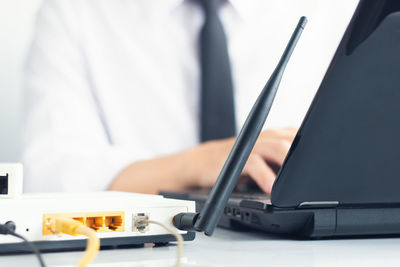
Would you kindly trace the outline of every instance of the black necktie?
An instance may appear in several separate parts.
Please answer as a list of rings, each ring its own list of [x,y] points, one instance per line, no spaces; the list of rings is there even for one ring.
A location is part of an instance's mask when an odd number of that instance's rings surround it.
[[[204,10],[205,20],[200,35],[201,79],[202,84],[201,99],[201,113],[200,117],[201,125],[201,141],[204,142],[210,140],[221,139],[235,136],[236,132],[235,121],[233,88],[226,36],[221,21],[218,16],[218,11],[219,5],[223,2],[220,0],[196,0]]]

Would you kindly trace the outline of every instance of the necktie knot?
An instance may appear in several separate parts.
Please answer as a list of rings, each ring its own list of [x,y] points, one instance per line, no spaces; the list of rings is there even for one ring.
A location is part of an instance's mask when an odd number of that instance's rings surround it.
[[[195,2],[196,2],[201,6],[204,11],[206,15],[217,12],[218,8],[221,6],[224,1],[225,0],[195,0]]]

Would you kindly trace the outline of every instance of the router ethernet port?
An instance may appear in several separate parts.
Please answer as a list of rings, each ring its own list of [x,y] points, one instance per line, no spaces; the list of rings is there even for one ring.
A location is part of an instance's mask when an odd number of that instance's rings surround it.
[[[101,216],[97,217],[87,217],[86,220],[86,226],[87,226],[97,231],[103,226],[103,217]]]
[[[8,174],[4,175],[6,176],[0,176],[0,195],[7,195],[8,193]]]
[[[115,231],[119,229],[123,226],[123,220],[122,216],[106,216],[105,219],[105,227],[109,227],[107,228],[111,230],[114,231]]]
[[[136,213],[138,214],[133,214],[132,227],[132,231],[143,233],[149,231],[149,223],[144,222],[142,221],[149,220],[149,215],[145,213]]]
[[[82,217],[74,217],[71,219],[81,222],[83,225],[84,223],[84,218]]]
[[[68,213],[43,214],[43,235],[52,235],[56,234],[50,227],[54,221],[57,217],[61,217],[73,219],[94,230],[99,233],[108,232],[125,232],[125,212],[121,211],[101,211],[99,212],[90,212]]]

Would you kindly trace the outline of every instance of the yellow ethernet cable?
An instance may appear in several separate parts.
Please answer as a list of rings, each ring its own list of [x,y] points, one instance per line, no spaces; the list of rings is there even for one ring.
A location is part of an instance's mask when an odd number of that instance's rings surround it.
[[[95,231],[88,227],[87,227],[80,222],[76,220],[69,218],[57,217],[50,221],[48,225],[50,231],[57,233],[69,234],[74,236],[79,235],[84,235],[88,237],[87,245],[84,256],[81,259],[77,266],[80,267],[85,267],[95,258],[98,253],[100,247],[100,243],[99,239],[96,235]]]

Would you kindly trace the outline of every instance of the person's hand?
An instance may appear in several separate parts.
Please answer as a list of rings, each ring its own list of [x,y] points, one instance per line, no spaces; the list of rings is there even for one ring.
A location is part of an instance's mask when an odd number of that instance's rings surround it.
[[[223,140],[206,142],[194,148],[175,154],[132,163],[122,170],[114,180],[109,189],[113,190],[126,191],[155,194],[161,190],[174,191],[180,191],[192,186],[209,187],[213,186],[232,147],[235,141],[234,138]],[[243,174],[251,177],[265,192],[270,193],[275,179],[275,174],[267,162],[273,163],[276,165],[281,165],[287,153],[297,129],[288,128],[287,129],[269,130],[262,132],[243,170]]]
[[[250,176],[259,186],[263,190],[270,194],[276,175],[267,162],[275,163],[280,166],[284,160],[297,131],[295,128],[284,128],[286,129],[266,130],[261,133],[251,154],[245,166],[242,174]],[[236,138],[231,138],[223,140],[206,142],[193,149],[189,150],[185,156],[185,167],[190,177],[186,177],[188,184],[192,186],[209,187],[213,186],[232,147]]]

